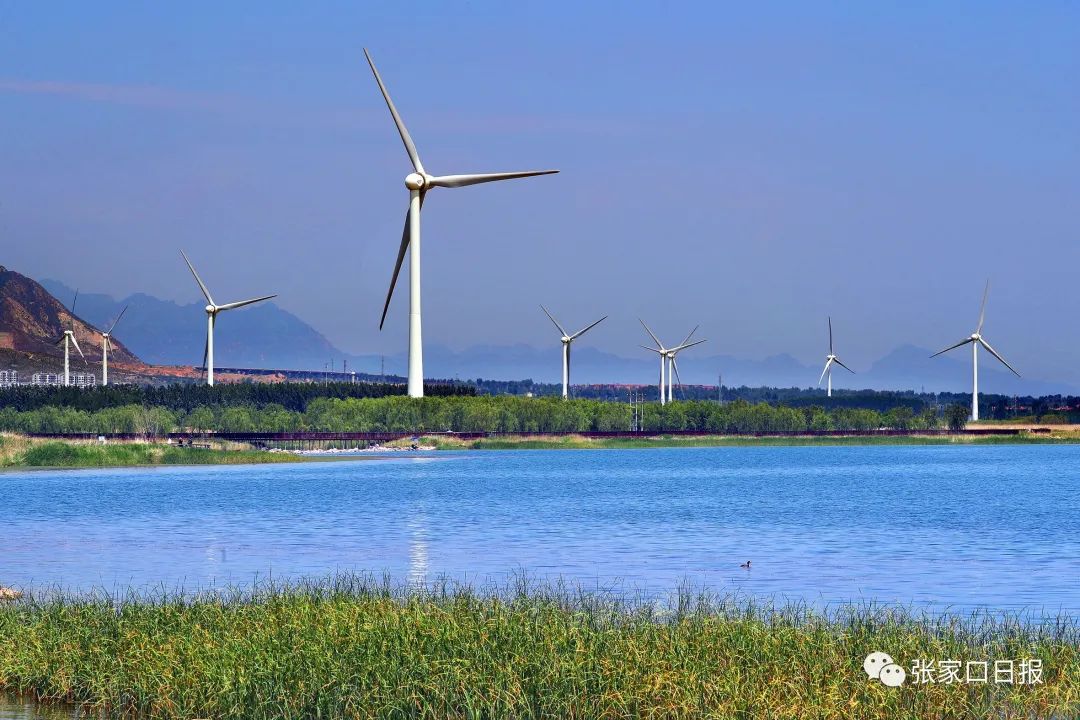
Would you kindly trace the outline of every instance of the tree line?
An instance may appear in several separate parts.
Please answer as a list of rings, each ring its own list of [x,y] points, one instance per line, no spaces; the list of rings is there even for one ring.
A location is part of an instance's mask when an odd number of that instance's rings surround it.
[[[243,406],[261,407],[276,405],[295,412],[303,412],[311,401],[321,398],[375,398],[401,396],[406,393],[406,385],[393,383],[341,382],[322,383],[306,382],[264,383],[250,382],[221,384],[213,386],[192,383],[184,384],[179,383],[162,386],[112,385],[84,389],[59,386],[22,386],[0,390],[0,407],[23,411],[54,406],[93,412],[105,409],[137,405],[186,412],[202,407]],[[447,383],[425,383],[425,395],[437,397],[475,395],[476,389],[471,384]]]
[[[252,432],[257,431],[405,432],[547,432],[630,431],[636,419],[629,404],[591,400],[500,396],[450,396],[415,399],[399,396],[357,398],[319,397],[310,400],[302,411],[278,403],[235,405],[200,405],[187,410],[134,404],[91,410],[49,405],[26,411],[9,406],[0,409],[0,430],[33,433],[133,433],[155,435],[178,431]],[[897,430],[934,430],[944,423],[962,428],[968,410],[961,405],[950,406],[942,416],[932,407],[917,413],[903,405],[884,412],[862,408],[789,407],[739,400],[724,404],[702,401],[639,405],[637,421],[641,429],[652,432],[687,430],[722,433]]]

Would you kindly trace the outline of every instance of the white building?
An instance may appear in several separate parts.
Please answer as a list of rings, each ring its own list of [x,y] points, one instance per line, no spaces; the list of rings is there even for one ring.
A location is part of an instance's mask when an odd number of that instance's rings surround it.
[[[60,385],[60,378],[56,373],[38,372],[32,375],[31,384],[37,386],[53,386]]]
[[[94,387],[96,384],[96,376],[92,373],[74,372],[76,373],[71,373],[70,379],[72,387],[73,386],[81,388]]]
[[[12,387],[18,385],[18,370],[0,370],[0,387]]]

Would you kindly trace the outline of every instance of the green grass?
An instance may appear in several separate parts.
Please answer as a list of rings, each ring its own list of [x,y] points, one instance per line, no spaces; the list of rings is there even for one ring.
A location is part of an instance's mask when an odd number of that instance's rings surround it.
[[[232,450],[181,448],[159,443],[116,443],[104,445],[59,441],[15,443],[11,438],[0,439],[0,467],[46,467],[69,468],[92,467],[115,467],[149,465],[235,464],[301,461],[296,456],[252,450]]]
[[[422,592],[348,576],[324,583],[187,599],[172,597],[116,602],[106,597],[26,599],[0,607],[0,690],[55,703],[78,703],[111,716],[250,718],[635,718],[639,717],[806,718],[1077,717],[1080,712],[1080,636],[1071,620],[1036,625],[982,615],[926,619],[884,609],[847,607],[822,616],[801,607],[779,609],[726,598],[680,596],[666,612],[651,604],[627,602],[554,588],[520,586],[493,593],[438,585]],[[1039,658],[1044,665],[1043,685],[908,685],[895,689],[867,679],[860,666],[871,651],[886,651],[908,668],[916,658],[978,660]]]
[[[503,450],[522,449],[617,449],[671,447],[842,446],[891,445],[975,445],[1063,444],[1080,442],[1080,435],[1054,436],[1022,433],[1011,436],[938,435],[934,436],[916,434],[901,436],[779,436],[757,437],[722,435],[698,436],[675,436],[662,434],[645,438],[590,438],[580,435],[552,437],[487,438],[475,440],[450,440],[438,437],[424,437],[421,442],[435,446],[440,450],[463,449]]]

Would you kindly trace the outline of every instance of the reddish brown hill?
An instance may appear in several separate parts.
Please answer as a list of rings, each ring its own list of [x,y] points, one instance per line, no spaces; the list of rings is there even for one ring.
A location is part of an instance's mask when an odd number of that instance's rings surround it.
[[[102,341],[101,330],[72,315],[66,305],[53,296],[34,280],[0,266],[0,334],[10,333],[11,349],[22,352],[62,357],[63,351],[55,342],[73,321],[76,339],[89,362],[100,361]],[[110,362],[135,368],[144,367],[144,363],[113,337],[109,358]]]

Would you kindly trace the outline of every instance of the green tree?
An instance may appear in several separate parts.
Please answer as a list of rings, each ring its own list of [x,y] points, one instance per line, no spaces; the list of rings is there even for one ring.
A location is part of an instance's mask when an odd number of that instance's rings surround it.
[[[959,432],[965,429],[969,416],[969,408],[964,405],[958,404],[951,404],[945,410],[945,416],[950,432]]]

